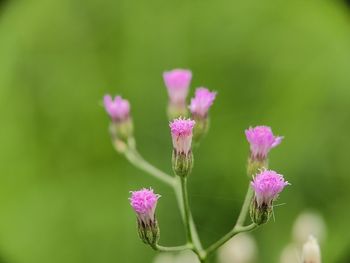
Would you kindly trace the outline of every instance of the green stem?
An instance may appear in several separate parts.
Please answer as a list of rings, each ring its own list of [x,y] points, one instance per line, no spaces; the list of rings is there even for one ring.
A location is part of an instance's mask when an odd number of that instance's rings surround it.
[[[252,223],[253,224],[247,226],[243,226],[249,211],[251,201],[253,197],[253,191],[250,185],[249,184],[246,194],[241,210],[235,225],[231,231],[229,232],[223,237],[207,249],[206,250],[206,255],[208,255],[214,252],[221,246],[231,238],[235,235],[242,232],[250,231],[256,228],[257,226],[256,224]]]
[[[192,239],[193,244],[197,254],[201,254],[203,252],[203,248],[201,244],[195,224],[193,219],[191,213],[189,214],[190,220],[190,228]],[[175,183],[174,189],[180,212],[183,219],[183,222],[185,222],[185,214],[183,200],[182,194],[181,179],[180,177],[176,177],[176,185]]]
[[[182,246],[168,247],[158,245],[157,244],[155,248],[157,251],[164,252],[176,252],[185,250],[190,249],[194,248],[193,247],[191,244],[187,244]]]
[[[236,226],[229,232],[215,243],[209,247],[206,251],[207,256],[214,252],[221,246],[230,239],[234,236],[239,233],[250,231],[251,231],[258,227],[255,223],[253,223],[251,224],[243,227],[241,226]]]
[[[243,204],[239,215],[236,224],[237,226],[241,226],[245,224],[244,223],[248,214],[248,213],[252,198],[253,198],[253,192],[252,188],[249,183],[249,185],[246,194],[245,199]]]
[[[169,175],[163,172],[149,163],[135,150],[129,148],[125,151],[125,155],[129,162],[131,163],[138,168],[144,171],[163,182],[170,186],[174,186],[175,182],[175,179]]]
[[[181,183],[182,197],[184,212],[184,222],[186,230],[187,238],[187,239],[191,244],[193,240],[192,235],[190,223],[191,220],[190,215],[190,210],[188,198],[187,185],[187,178],[183,177],[181,177]]]

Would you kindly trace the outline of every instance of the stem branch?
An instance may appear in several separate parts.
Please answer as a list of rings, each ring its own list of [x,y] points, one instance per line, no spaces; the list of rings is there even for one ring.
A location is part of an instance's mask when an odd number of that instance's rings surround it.
[[[243,204],[239,215],[236,224],[236,226],[240,226],[244,225],[244,223],[248,214],[249,209],[250,205],[253,195],[253,191],[251,186],[249,184],[246,194],[245,199]]]
[[[191,249],[194,247],[190,244],[185,244],[187,245],[179,246],[171,247],[167,247],[159,245],[156,245],[155,249],[158,251],[165,252],[174,252],[181,251],[189,249]]]
[[[209,255],[214,252],[221,246],[230,239],[234,236],[239,233],[250,231],[255,229],[258,226],[254,223],[251,224],[243,227],[241,226],[236,226],[229,232],[224,236],[212,245],[207,249],[206,250],[206,254]]]
[[[125,151],[125,155],[129,162],[131,163],[138,168],[144,171],[168,185],[170,186],[174,186],[175,182],[174,178],[171,176],[163,172],[149,163],[135,150],[129,148]]]

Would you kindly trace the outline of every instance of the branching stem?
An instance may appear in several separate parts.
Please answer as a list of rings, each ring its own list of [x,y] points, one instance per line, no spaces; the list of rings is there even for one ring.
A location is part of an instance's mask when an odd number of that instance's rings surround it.
[[[231,238],[237,234],[243,232],[251,231],[258,227],[253,223],[247,226],[243,226],[248,213],[253,194],[251,187],[249,185],[243,205],[236,223],[232,230],[206,249],[203,248],[190,210],[187,189],[187,178],[174,177],[158,169],[148,162],[137,152],[133,138],[130,143],[127,144],[123,152],[128,161],[136,167],[173,188],[186,230],[187,244],[182,246],[170,247],[166,247],[158,245],[154,247],[155,250],[165,252],[172,252],[185,250],[189,249],[196,253],[201,263],[206,262],[208,256],[215,252],[216,250]],[[115,147],[117,149],[116,144]]]

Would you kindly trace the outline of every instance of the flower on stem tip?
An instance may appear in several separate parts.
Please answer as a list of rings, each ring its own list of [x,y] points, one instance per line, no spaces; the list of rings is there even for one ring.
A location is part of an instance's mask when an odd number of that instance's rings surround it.
[[[139,235],[143,242],[152,246],[155,246],[159,238],[159,229],[157,221],[155,217],[155,211],[158,199],[160,198],[160,195],[154,193],[154,192],[151,188],[149,189],[144,188],[138,191],[132,191],[129,200],[132,207],[137,214],[138,230]]]
[[[270,127],[266,126],[257,126],[253,128],[251,127],[245,131],[246,137],[248,141],[250,144],[251,158],[253,159],[260,160],[265,160],[270,150],[280,144],[283,138],[283,137],[278,136],[274,136]]]
[[[125,141],[132,137],[133,131],[133,125],[132,120],[130,116],[130,104],[128,100],[124,99],[120,96],[116,96],[114,99],[109,95],[104,95],[104,107],[106,111],[110,117],[112,121],[110,127],[110,132],[112,137],[115,141],[117,150],[121,152],[125,149]]]
[[[193,157],[191,147],[192,143],[193,129],[196,122],[190,119],[179,118],[170,122],[170,127],[173,145],[172,166],[174,173],[179,176],[184,177],[188,176],[192,170],[193,164]]]
[[[192,116],[194,116],[197,118],[206,118],[208,113],[209,108],[211,107],[214,101],[216,96],[216,92],[212,92],[207,89],[208,88],[201,87],[196,89],[195,93],[195,97],[191,99],[191,103],[189,107],[192,114]]]
[[[105,95],[104,98],[104,106],[106,111],[109,115],[113,121],[120,122],[127,120],[129,118],[130,110],[130,105],[128,101],[128,100],[123,99],[121,96],[117,96],[113,99],[110,95]]]
[[[283,176],[271,170],[263,170],[260,174],[256,175],[256,176],[251,183],[251,185],[255,192],[256,200],[259,207],[265,204],[271,204],[273,200],[277,198],[279,193],[283,190],[285,186],[289,185],[288,181],[284,180]]]
[[[195,123],[196,122],[190,119],[185,119],[180,117],[180,118],[174,120],[169,124],[171,131],[173,146],[176,152],[179,154],[181,153],[187,155],[191,150],[192,138],[192,134]]]
[[[257,174],[251,183],[251,187],[253,188],[254,192],[254,198],[252,202],[251,209],[251,215],[253,222],[259,225],[267,222],[269,218],[272,211],[272,204],[274,200],[276,200],[279,194],[283,190],[285,186],[290,184],[284,180],[283,176],[271,170],[263,170],[258,174]]]
[[[175,70],[168,71],[163,73],[163,77],[165,85],[166,85],[171,103],[176,104],[185,104],[185,102],[188,92],[190,83],[192,78],[192,74],[190,70],[180,69],[173,69]]]

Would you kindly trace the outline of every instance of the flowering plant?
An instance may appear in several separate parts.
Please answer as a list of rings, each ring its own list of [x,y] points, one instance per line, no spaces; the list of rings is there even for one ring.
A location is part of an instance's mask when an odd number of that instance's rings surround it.
[[[271,128],[266,126],[259,126],[245,130],[246,138],[250,145],[250,154],[248,159],[247,172],[250,182],[241,210],[233,228],[225,235],[207,248],[203,247],[192,216],[187,193],[187,181],[192,170],[194,157],[192,151],[192,147],[198,147],[200,142],[209,130],[209,110],[213,104],[217,94],[203,87],[197,88],[189,106],[185,105],[192,76],[191,70],[177,69],[163,73],[164,80],[169,96],[168,113],[171,138],[173,146],[172,165],[174,176],[169,175],[155,167],[145,160],[137,150],[135,140],[133,136],[133,127],[130,110],[130,105],[128,101],[117,95],[114,100],[107,94],[104,99],[104,107],[111,120],[110,129],[113,144],[116,150],[125,156],[135,166],[171,187],[175,193],[186,230],[186,244],[174,247],[162,246],[158,243],[160,236],[158,223],[155,212],[157,203],[160,196],[150,188],[131,192],[130,203],[136,214],[138,226],[138,234],[142,241],[158,251],[174,251],[191,250],[197,255],[200,262],[206,262],[209,256],[234,236],[239,233],[251,231],[255,229],[268,221],[272,213],[273,203],[288,183],[280,174],[268,169],[268,154],[270,150],[280,144],[283,138],[273,134]],[[252,222],[246,224],[248,213]]]

